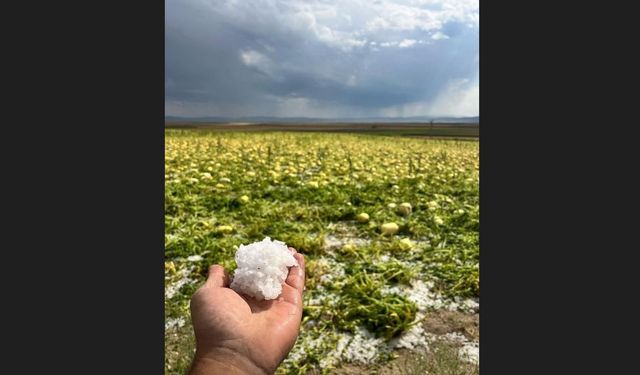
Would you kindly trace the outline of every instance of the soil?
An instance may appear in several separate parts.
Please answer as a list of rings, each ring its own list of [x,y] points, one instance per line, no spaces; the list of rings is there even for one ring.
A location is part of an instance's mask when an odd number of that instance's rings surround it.
[[[426,332],[428,332],[439,335],[456,332],[464,335],[470,341],[479,341],[479,314],[467,314],[459,312],[445,311],[436,311],[428,314],[423,323],[423,327]]]
[[[426,332],[438,335],[443,335],[449,333],[458,333],[463,335],[470,341],[479,341],[479,314],[466,314],[461,312],[443,311],[435,311],[429,313],[423,322],[423,327]],[[406,374],[407,366],[412,367],[412,363],[418,362],[418,353],[403,349],[397,352],[398,357],[387,363],[381,366],[373,366],[345,364],[330,373],[340,375],[361,375],[366,374],[395,375]],[[469,373],[475,373],[471,369]]]

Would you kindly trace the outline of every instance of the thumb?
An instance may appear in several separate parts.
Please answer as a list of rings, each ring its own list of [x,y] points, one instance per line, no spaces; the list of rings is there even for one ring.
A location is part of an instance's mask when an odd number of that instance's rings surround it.
[[[208,277],[205,284],[214,287],[228,287],[230,281],[229,276],[226,270],[220,265],[215,264],[209,267]]]

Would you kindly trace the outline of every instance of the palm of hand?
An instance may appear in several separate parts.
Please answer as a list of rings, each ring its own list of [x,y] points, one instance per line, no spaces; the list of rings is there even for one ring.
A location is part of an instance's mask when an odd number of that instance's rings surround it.
[[[239,294],[229,288],[229,277],[221,266],[214,265],[210,268],[208,280],[193,296],[191,306],[193,323],[197,342],[198,350],[207,348],[230,351],[235,355],[244,356],[260,368],[272,373],[285,357],[294,344],[299,331],[302,312],[302,293],[304,286],[304,257],[292,250],[300,266],[290,268],[281,296],[277,300],[259,301]]]

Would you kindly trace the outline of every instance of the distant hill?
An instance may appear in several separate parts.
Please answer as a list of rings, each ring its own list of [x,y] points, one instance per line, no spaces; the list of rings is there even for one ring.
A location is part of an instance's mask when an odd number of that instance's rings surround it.
[[[220,117],[216,116],[202,117],[191,117],[165,116],[165,123],[337,123],[410,123],[423,122],[427,123],[432,121],[435,123],[475,123],[479,124],[479,116],[471,117],[428,117],[424,116],[408,117],[381,117],[359,118],[322,118],[300,117],[279,117],[259,116],[237,117]]]

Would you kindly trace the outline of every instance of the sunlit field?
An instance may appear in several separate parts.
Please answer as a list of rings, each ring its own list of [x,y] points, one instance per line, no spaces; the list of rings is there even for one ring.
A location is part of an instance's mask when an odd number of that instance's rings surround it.
[[[185,374],[195,347],[189,313],[189,301],[192,294],[204,280],[209,264],[220,263],[230,271],[235,268],[234,255],[237,246],[261,240],[266,236],[285,242],[306,256],[307,275],[302,328],[296,345],[278,371],[282,373],[333,373],[350,366],[370,369],[383,365],[404,352],[427,353],[444,343],[453,349],[453,356],[471,368],[476,368],[479,336],[476,325],[464,323],[478,318],[479,310],[479,147],[478,141],[453,141],[352,134],[273,132],[214,132],[178,130],[167,130],[165,145],[165,369],[167,374]]]

